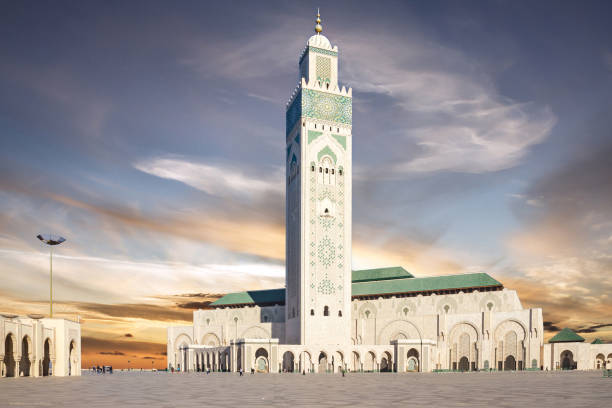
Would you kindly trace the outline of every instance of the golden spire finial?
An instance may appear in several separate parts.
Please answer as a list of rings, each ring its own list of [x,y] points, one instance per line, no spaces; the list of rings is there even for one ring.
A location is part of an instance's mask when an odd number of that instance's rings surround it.
[[[320,15],[319,8],[317,10],[317,15],[315,28],[315,32],[318,34],[322,32],[322,28]]]

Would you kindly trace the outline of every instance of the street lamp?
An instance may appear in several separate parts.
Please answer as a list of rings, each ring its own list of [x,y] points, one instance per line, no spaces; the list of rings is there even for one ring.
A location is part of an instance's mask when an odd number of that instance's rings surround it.
[[[53,246],[59,245],[65,241],[66,239],[60,236],[48,234],[40,234],[36,236],[39,240],[50,246],[50,317],[53,318],[52,299],[52,293],[53,295],[52,286],[52,260]]]

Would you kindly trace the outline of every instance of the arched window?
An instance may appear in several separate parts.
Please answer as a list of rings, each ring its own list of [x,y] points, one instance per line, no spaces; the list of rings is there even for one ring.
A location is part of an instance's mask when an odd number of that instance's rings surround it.
[[[315,315],[314,309],[311,309],[310,313],[312,317],[313,316]]]
[[[329,308],[328,306],[324,306],[324,316],[329,316]]]
[[[340,309],[338,312],[338,317],[342,317],[342,312]]]

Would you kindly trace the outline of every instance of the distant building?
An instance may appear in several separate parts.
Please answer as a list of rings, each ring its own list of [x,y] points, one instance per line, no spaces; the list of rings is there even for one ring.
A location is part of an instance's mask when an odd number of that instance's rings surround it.
[[[578,369],[582,370],[612,368],[612,344],[604,344],[600,339],[596,339],[591,343],[585,343],[585,339],[568,328],[564,328],[546,343],[543,348],[544,362],[544,369],[551,370],[563,370]]]
[[[16,315],[0,314],[0,335],[3,340],[0,346],[0,372],[2,377],[41,376],[77,376],[81,375],[81,332],[80,323],[64,319],[50,318],[42,318],[42,315],[31,315],[27,317],[20,317]]]
[[[338,85],[338,51],[321,32],[320,20],[317,18],[316,34],[310,37],[299,59],[299,81],[286,107],[286,287],[277,289],[231,293],[211,304],[215,309],[194,311],[193,325],[168,328],[167,356],[168,368],[182,371],[219,370],[254,370],[266,372],[408,371],[428,372],[435,370],[512,370],[539,369],[553,360],[543,351],[543,321],[541,308],[524,309],[516,292],[485,273],[417,278],[401,267],[352,271],[352,90]]]

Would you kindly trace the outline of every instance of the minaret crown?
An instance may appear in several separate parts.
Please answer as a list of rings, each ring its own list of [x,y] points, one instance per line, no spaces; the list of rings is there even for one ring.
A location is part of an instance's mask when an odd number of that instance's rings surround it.
[[[315,32],[319,35],[322,31],[321,19],[320,17],[319,8],[317,11],[317,15],[315,28]]]

